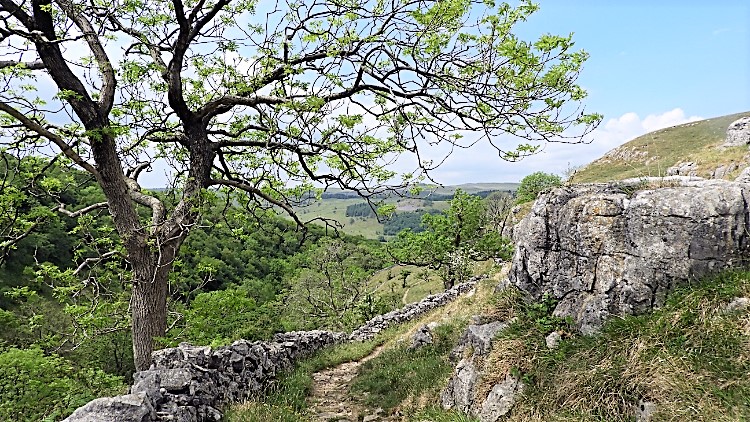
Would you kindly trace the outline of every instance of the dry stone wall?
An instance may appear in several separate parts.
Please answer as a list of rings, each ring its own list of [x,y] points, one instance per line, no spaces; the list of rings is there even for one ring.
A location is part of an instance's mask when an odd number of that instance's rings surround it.
[[[213,349],[207,346],[195,346],[184,343],[178,347],[154,351],[153,362],[149,370],[136,373],[130,394],[95,399],[77,410],[63,422],[155,422],[159,421],[190,422],[219,421],[222,417],[221,409],[228,404],[262,392],[275,380],[277,375],[293,366],[296,360],[309,355],[323,348],[337,343],[370,339],[389,326],[411,320],[431,310],[448,303],[475,286],[476,278],[438,294],[431,295],[420,301],[372,319],[351,334],[320,331],[294,332],[278,334],[269,342],[249,342],[241,339],[228,346]]]
[[[443,292],[431,295],[418,302],[405,305],[404,307],[375,317],[351,333],[349,339],[353,341],[365,341],[373,338],[380,332],[391,326],[405,322],[416,318],[431,310],[444,305],[454,300],[460,295],[469,291],[475,287],[476,283],[480,278],[474,277],[465,283],[459,284]]]
[[[222,416],[220,409],[225,404],[242,399],[254,393],[260,393],[280,372],[290,368],[294,361],[327,346],[346,340],[347,334],[324,331],[293,332],[276,335],[271,342],[249,342],[241,339],[228,346],[213,349],[207,346],[199,347],[184,343],[178,347],[159,350],[152,355],[153,363],[149,370],[137,372],[129,395],[97,399],[77,409],[65,422],[122,421],[146,422],[163,421],[187,422],[202,421],[219,421]]]

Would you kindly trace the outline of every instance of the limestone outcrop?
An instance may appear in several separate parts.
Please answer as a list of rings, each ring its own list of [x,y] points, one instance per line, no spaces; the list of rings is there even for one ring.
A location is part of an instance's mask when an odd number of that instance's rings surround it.
[[[743,117],[731,123],[727,130],[725,141],[723,145],[724,147],[743,146],[750,144],[750,117]]]
[[[514,229],[516,250],[509,276],[510,282],[537,299],[547,294],[558,300],[555,315],[572,317],[580,331],[586,334],[596,332],[609,315],[639,314],[663,304],[668,293],[682,283],[727,268],[745,265],[750,257],[750,184],[719,180],[697,180],[693,178],[672,177],[663,179],[638,179],[606,184],[590,184],[560,187],[540,196],[534,204],[531,211]]]
[[[508,327],[510,322],[495,321],[469,325],[461,337],[456,347],[451,351],[451,359],[457,363],[446,387],[441,394],[441,405],[447,409],[451,408],[478,417],[481,422],[496,422],[509,412],[515,403],[517,397],[523,390],[523,383],[512,375],[508,374],[505,379],[494,384],[489,392],[482,395],[478,390],[486,371],[485,360],[491,349],[493,338],[500,332]]]

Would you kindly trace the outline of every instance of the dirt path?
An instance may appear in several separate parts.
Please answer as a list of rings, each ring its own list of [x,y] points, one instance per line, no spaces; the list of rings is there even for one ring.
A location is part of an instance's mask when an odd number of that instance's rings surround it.
[[[410,287],[407,287],[403,295],[402,300],[401,300],[404,305],[408,304],[407,303],[406,301],[408,293],[409,293]]]
[[[345,363],[313,374],[313,385],[312,392],[308,398],[308,405],[314,421],[331,422],[384,421],[388,419],[380,416],[382,409],[369,409],[354,401],[348,394],[349,386],[356,375],[358,369],[362,364],[379,355],[385,346],[381,345],[375,349],[371,354],[358,361]]]

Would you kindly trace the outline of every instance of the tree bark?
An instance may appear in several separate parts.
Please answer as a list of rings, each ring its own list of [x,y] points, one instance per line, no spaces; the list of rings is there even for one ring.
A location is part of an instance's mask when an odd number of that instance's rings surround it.
[[[155,338],[163,337],[166,333],[167,321],[167,310],[168,278],[177,248],[173,247],[163,247],[155,252],[148,247],[144,247],[140,256],[129,256],[133,267],[133,285],[130,303],[132,322],[132,338],[134,363],[136,371],[147,370],[151,363],[151,354],[156,346]]]

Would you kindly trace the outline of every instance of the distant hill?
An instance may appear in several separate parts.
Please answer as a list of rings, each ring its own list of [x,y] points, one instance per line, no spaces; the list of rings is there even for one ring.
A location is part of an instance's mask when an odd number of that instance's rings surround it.
[[[734,166],[738,167],[722,177],[730,179],[737,176],[743,168],[750,164],[750,155],[746,146],[728,148],[720,147],[724,141],[727,127],[737,119],[750,115],[749,111],[671,127],[655,131],[636,138],[609,152],[599,159],[578,170],[571,179],[573,183],[610,181],[636,177],[665,176],[667,169],[679,163],[694,162],[697,168],[697,176],[710,178],[719,166]]]
[[[442,199],[435,199],[429,197],[436,196],[453,195],[458,188],[466,192],[472,194],[479,194],[483,192],[500,191],[515,191],[520,183],[510,182],[502,182],[500,183],[472,183],[457,185],[444,186],[424,185],[423,190],[417,197],[436,200],[444,200]],[[331,188],[322,194],[322,199],[346,199],[359,198],[355,192],[342,190],[337,188]],[[414,195],[405,195],[409,197]]]
[[[298,215],[304,220],[310,220],[316,218],[323,218],[335,220],[339,223],[346,234],[359,235],[372,239],[386,239],[393,235],[394,227],[386,227],[395,225],[402,228],[406,220],[418,226],[422,213],[441,211],[448,208],[450,200],[457,189],[483,197],[495,191],[511,192],[517,189],[519,183],[472,183],[459,185],[438,187],[432,186],[425,186],[423,191],[415,199],[411,194],[409,198],[400,198],[395,195],[385,200],[386,203],[395,205],[398,216],[386,223],[367,211],[364,200],[360,198],[354,193],[337,189],[330,189],[322,194],[321,200],[309,203],[305,206],[297,208]]]

